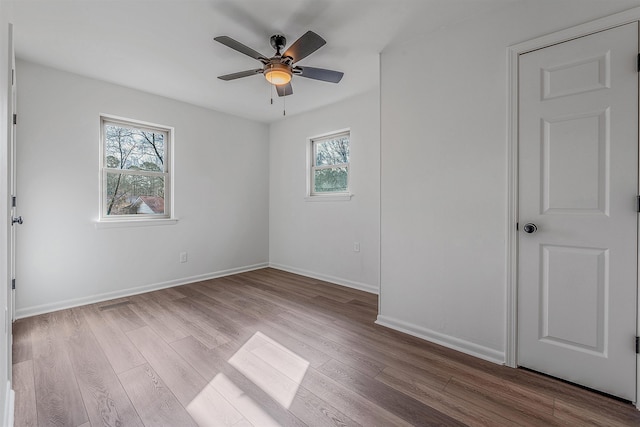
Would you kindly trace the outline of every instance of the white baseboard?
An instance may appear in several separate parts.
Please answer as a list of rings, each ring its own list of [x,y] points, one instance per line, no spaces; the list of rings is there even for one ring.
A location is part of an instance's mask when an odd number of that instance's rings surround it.
[[[1,425],[8,427],[12,427],[14,424],[15,392],[11,388],[11,382],[7,381],[5,397],[4,411],[3,424]]]
[[[374,294],[379,294],[379,287],[377,286],[353,281],[332,276],[305,270],[275,263],[269,263],[269,267],[312,278],[363,291]]]
[[[268,263],[261,263],[252,265],[230,269],[189,277],[153,284],[100,294],[30,307],[20,308],[16,310],[16,318],[18,319],[84,305],[125,297],[148,292],[182,285],[236,274],[268,267]]]
[[[438,344],[494,363],[503,365],[505,362],[505,353],[486,347],[464,340],[444,334],[406,322],[381,315],[379,314],[375,323]]]

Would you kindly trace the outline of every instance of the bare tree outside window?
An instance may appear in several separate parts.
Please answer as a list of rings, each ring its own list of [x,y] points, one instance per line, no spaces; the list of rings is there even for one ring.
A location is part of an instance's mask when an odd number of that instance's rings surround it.
[[[154,129],[132,123],[108,120],[103,118],[102,124],[103,168],[103,216],[108,217],[129,215],[168,216],[166,199],[167,189],[168,168],[166,162],[169,140],[169,129]]]

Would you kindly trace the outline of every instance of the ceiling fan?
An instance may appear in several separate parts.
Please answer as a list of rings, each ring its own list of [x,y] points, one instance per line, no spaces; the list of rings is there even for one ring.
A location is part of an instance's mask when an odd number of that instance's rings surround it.
[[[316,51],[326,43],[322,37],[311,31],[307,31],[282,54],[281,50],[286,46],[286,37],[278,34],[271,36],[270,44],[276,51],[274,56],[268,57],[227,36],[214,37],[214,40],[224,45],[253,58],[261,62],[263,67],[220,76],[218,78],[228,81],[259,74],[263,74],[268,82],[274,85],[279,96],[285,96],[293,94],[291,80],[294,75],[327,82],[338,83],[345,73],[326,69],[294,65],[299,61]]]

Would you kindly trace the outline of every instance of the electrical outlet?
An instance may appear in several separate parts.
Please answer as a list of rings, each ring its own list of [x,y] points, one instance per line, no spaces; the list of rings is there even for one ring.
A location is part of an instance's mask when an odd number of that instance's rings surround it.
[[[358,242],[354,242],[354,244],[353,248],[354,252],[360,252],[360,243]]]
[[[186,263],[188,259],[188,255],[187,252],[181,252],[180,255],[180,263]]]

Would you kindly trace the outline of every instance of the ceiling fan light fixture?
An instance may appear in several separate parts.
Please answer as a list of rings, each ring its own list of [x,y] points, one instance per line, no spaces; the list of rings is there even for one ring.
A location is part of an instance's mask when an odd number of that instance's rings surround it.
[[[277,85],[282,85],[286,84],[290,82],[292,77],[292,73],[289,66],[282,64],[270,64],[265,67],[264,74],[265,78],[270,84]]]

